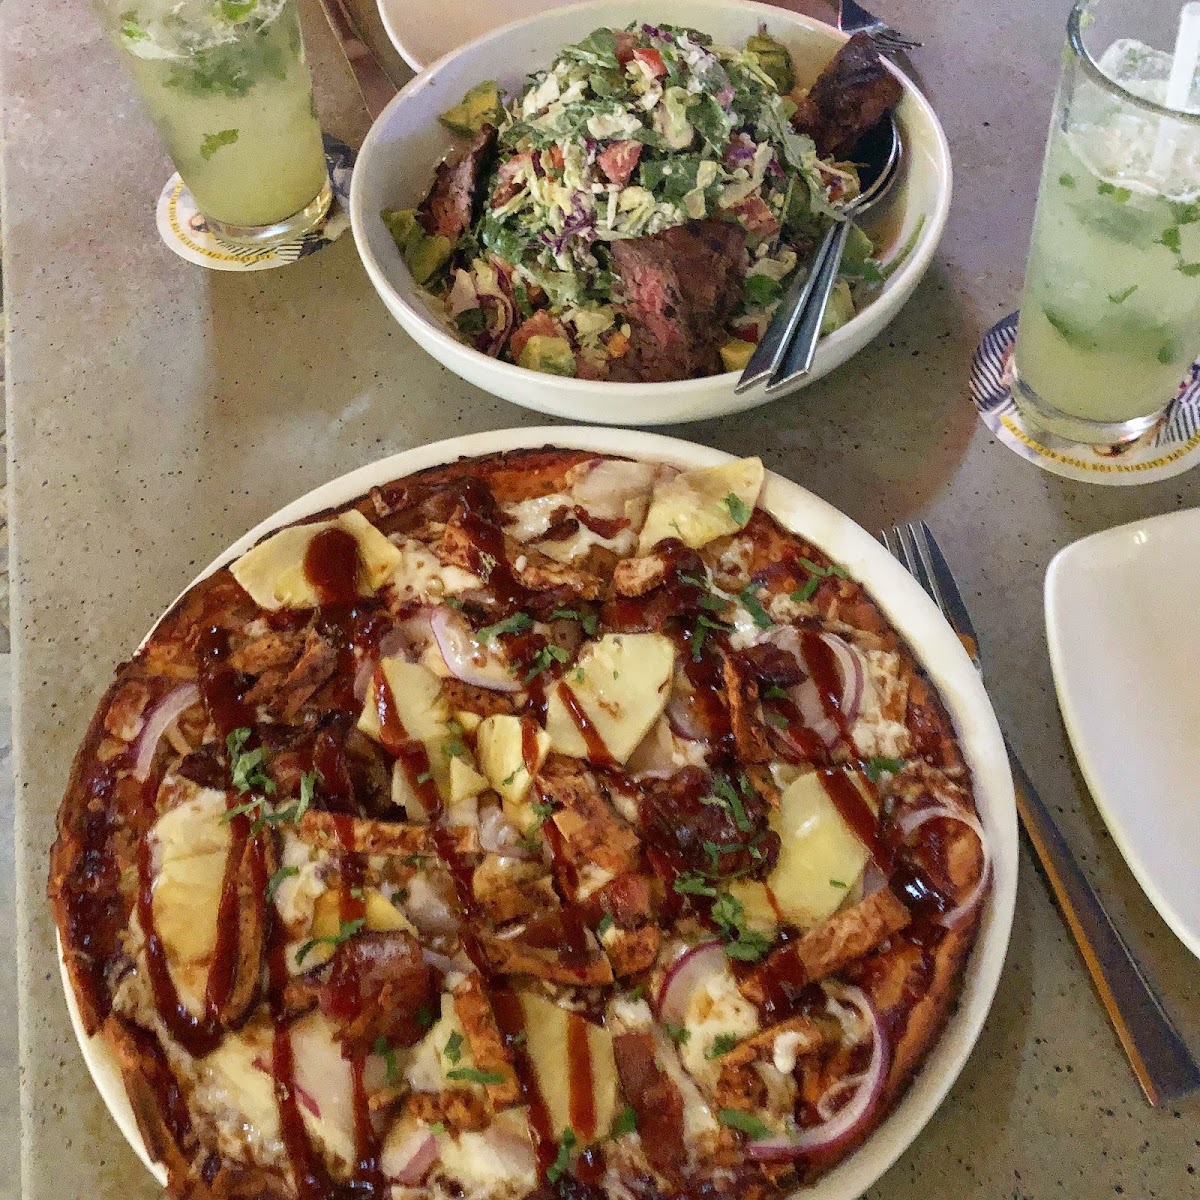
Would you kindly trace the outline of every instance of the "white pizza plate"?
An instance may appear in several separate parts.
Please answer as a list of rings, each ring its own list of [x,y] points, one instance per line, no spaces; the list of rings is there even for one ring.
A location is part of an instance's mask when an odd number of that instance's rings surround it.
[[[804,1200],[855,1200],[900,1156],[929,1120],[964,1066],[984,1023],[998,983],[1009,939],[1016,895],[1018,851],[1016,811],[1007,757],[991,703],[959,640],[921,587],[865,530],[819,497],[769,471],[760,503],[787,527],[806,536],[865,586],[921,661],[951,714],[974,779],[976,800],[993,856],[993,884],[958,1005],[943,1034],[898,1107],[857,1152],[813,1186],[796,1195]],[[361,497],[372,487],[457,458],[528,447],[559,446],[664,462],[683,468],[710,466],[731,460],[731,454],[680,440],[636,431],[589,427],[544,427],[472,434],[408,450],[358,469],[313,490],[259,524],[214,561],[196,581],[231,562],[273,530],[320,511]],[[127,1140],[158,1179],[165,1182],[164,1169],[149,1159],[112,1055],[102,1038],[85,1035],[64,970],[63,983],[75,1031],[91,1075]]]
[[[1196,767],[1200,701],[1200,508],[1147,519],[1092,535],[1061,550],[1050,563],[1045,582],[1045,609],[1050,656],[1061,711],[1078,763],[1098,809],[1133,874],[1164,920],[1194,955],[1200,956],[1200,859],[1196,852],[1196,822],[1200,790]]]
[[[457,340],[438,302],[414,282],[379,214],[383,208],[414,207],[427,191],[436,166],[455,142],[437,118],[473,85],[494,78],[511,94],[517,94],[527,74],[550,64],[563,46],[579,41],[599,26],[621,27],[647,19],[698,28],[724,44],[741,45],[763,24],[790,49],[800,79],[810,83],[846,40],[846,34],[811,18],[765,4],[717,0],[595,0],[542,13],[485,35],[438,60],[397,94],[375,121],[358,154],[351,187],[350,211],[353,236],[368,276],[392,316],[423,349],[464,380],[511,402],[569,420],[624,426],[665,425],[735,413],[767,402],[763,385],[736,396],[737,372],[662,383],[622,383],[553,376],[495,359]],[[949,212],[952,186],[949,146],[933,109],[909,79],[889,63],[906,89],[896,114],[905,150],[897,182],[869,227],[889,247],[884,258],[911,242],[911,249],[872,302],[846,324],[820,341],[812,370],[799,386],[807,386],[847,361],[878,336],[908,300],[933,258]]]

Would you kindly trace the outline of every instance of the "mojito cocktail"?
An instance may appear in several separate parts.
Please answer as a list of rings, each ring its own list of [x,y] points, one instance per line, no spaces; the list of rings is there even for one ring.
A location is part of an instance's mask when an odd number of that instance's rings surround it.
[[[1075,8],[1043,171],[1028,262],[1015,355],[1017,405],[1035,424],[1072,440],[1113,444],[1139,435],[1155,423],[1200,349],[1200,115],[1172,114],[1162,107],[1173,55],[1124,36],[1111,41],[1092,59],[1086,40],[1098,28],[1086,20],[1092,9],[1119,7],[1121,0],[1098,0]],[[1159,5],[1166,12],[1166,0],[1137,0],[1131,7]],[[1200,114],[1199,82],[1192,93]]]
[[[297,236],[317,225],[329,207],[331,193],[297,12],[292,0],[101,0],[105,23],[123,50],[142,98],[178,170],[215,233],[233,241],[265,244]]]

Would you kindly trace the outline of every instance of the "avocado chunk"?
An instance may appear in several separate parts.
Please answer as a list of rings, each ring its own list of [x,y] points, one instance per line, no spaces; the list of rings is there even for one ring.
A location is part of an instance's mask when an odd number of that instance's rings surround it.
[[[858,226],[852,223],[850,226],[842,262],[842,269],[847,275],[860,276],[865,273],[867,260],[872,258],[875,247],[869,236]]]
[[[441,122],[453,131],[464,136],[473,136],[486,124],[498,124],[503,114],[500,89],[496,80],[487,80],[467,91],[460,103],[440,115]]]
[[[824,337],[845,325],[855,316],[855,310],[848,281],[840,278],[834,285],[822,322],[820,336]]]
[[[564,338],[545,335],[533,335],[528,340],[519,355],[517,361],[518,365],[527,369],[563,376],[573,377],[575,373],[575,359],[570,343]]]
[[[417,284],[425,284],[450,259],[453,244],[444,235],[427,235],[417,220],[415,210],[393,210],[383,209],[380,215]]]
[[[719,352],[726,371],[741,371],[745,369],[755,349],[755,344],[736,337],[720,347]]]
[[[761,69],[772,79],[781,95],[791,91],[795,85],[795,79],[792,61],[788,49],[763,31],[749,38],[746,44],[746,50],[756,54]]]

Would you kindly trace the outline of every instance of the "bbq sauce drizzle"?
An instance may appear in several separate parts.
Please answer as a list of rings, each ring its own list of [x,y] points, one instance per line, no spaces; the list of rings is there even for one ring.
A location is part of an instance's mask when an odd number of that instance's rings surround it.
[[[299,1108],[294,1055],[282,997],[288,980],[284,930],[267,905],[266,829],[253,833],[247,815],[231,817],[231,843],[220,897],[217,948],[207,983],[203,1018],[190,1013],[179,1000],[153,920],[151,863],[148,838],[139,843],[138,915],[145,935],[147,962],[155,1003],[172,1037],[196,1057],[212,1052],[224,1033],[215,1015],[229,1001],[235,981],[239,864],[248,856],[265,932],[269,1006],[274,1024],[271,1058],[283,1138],[301,1200],[384,1197],[388,1189],[380,1167],[381,1148],[363,1080],[365,1055],[350,1057],[356,1162],[349,1181],[335,1182],[308,1134]],[[381,666],[372,679],[382,746],[396,759],[429,814],[434,843],[451,876],[464,918],[480,915],[472,886],[473,868],[442,821],[443,808],[424,745],[407,735]],[[353,653],[348,628],[359,618],[361,562],[355,538],[337,526],[314,536],[305,555],[304,571],[320,600],[319,616],[342,631],[339,668]],[[529,597],[507,561],[493,495],[483,482],[472,477],[463,484],[459,522],[469,537],[471,568],[487,582],[502,611],[515,612]],[[529,1117],[540,1177],[544,1183],[557,1155],[557,1138],[527,1050],[521,1002],[509,990],[489,989],[491,1006],[512,1059]],[[201,638],[197,650],[201,696],[220,736],[255,719],[242,697],[238,673],[230,668],[227,635],[215,626]],[[734,752],[729,709],[721,699],[724,683],[719,656],[700,651],[682,656],[697,710],[720,759]],[[572,1129],[586,1140],[596,1129],[587,1021],[571,1012],[567,1034]],[[897,883],[914,910],[914,923],[899,936],[921,949],[926,973],[942,931],[933,922],[947,902],[910,863]],[[840,770],[827,770],[821,779],[834,805],[881,865],[892,866],[892,853],[879,838],[877,818],[856,787]],[[854,748],[839,701],[841,686],[835,655],[816,633],[801,631],[803,654],[825,713],[837,728],[839,741]],[[366,862],[353,849],[353,824],[348,814],[334,814],[334,827],[342,846],[340,916],[343,923],[366,917],[362,888]],[[781,969],[764,1007],[764,1014],[803,1011],[818,1004],[818,989],[789,967],[790,956],[776,954]],[[600,768],[617,765],[568,684],[559,682],[559,696],[587,746],[589,760]],[[565,901],[561,921],[563,959],[587,952],[587,929],[579,912]],[[799,750],[816,740],[789,699],[775,698],[763,705],[786,719]],[[604,1152],[593,1146],[578,1158],[574,1173],[586,1183],[597,1183],[603,1171]],[[527,719],[522,726],[522,757],[531,776],[537,766],[537,726]],[[540,675],[525,682],[531,710],[545,719],[546,683]],[[572,870],[552,820],[544,826],[557,869]],[[463,947],[487,981],[490,968],[474,937],[462,929]],[[151,813],[161,777],[152,775],[143,789],[143,804]],[[637,620],[637,604],[624,601],[615,614],[621,624]],[[675,633],[684,650],[690,650],[691,633]],[[731,656],[725,634],[711,640]],[[673,873],[671,863],[654,861],[657,872]],[[345,990],[357,990],[348,971]],[[238,801],[231,789],[229,808]]]

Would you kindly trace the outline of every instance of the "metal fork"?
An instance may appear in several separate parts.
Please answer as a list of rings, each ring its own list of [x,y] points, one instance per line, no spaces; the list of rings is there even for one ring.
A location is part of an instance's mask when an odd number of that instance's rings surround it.
[[[1148,1101],[1154,1106],[1200,1087],[1200,1069],[1101,901],[1080,868],[1060,830],[1034,788],[1006,737],[1005,742],[1013,772],[1017,810],[1099,995]],[[879,539],[931,596],[956,633],[981,676],[982,668],[974,627],[947,562],[927,525],[922,522],[881,531]]]
[[[920,41],[907,37],[852,0],[840,0],[837,24],[838,28],[848,34],[863,32],[868,34],[882,53],[892,55],[916,49],[922,45]]]

